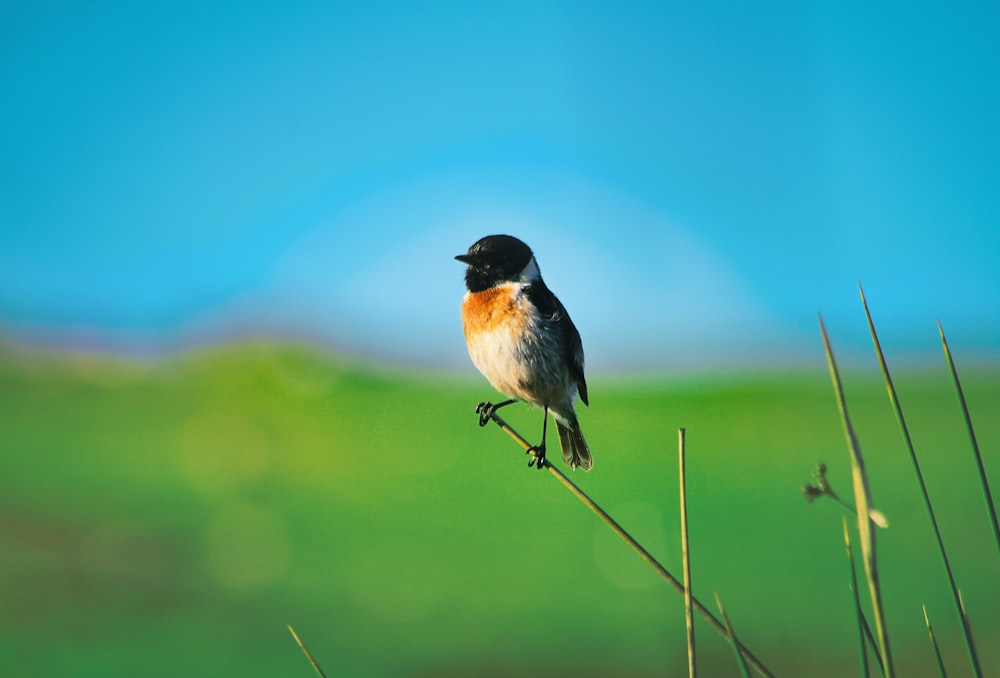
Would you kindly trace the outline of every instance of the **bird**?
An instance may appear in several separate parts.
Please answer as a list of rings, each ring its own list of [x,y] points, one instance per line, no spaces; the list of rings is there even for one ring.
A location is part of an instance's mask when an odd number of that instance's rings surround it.
[[[464,332],[470,359],[496,390],[510,399],[495,405],[486,401],[479,404],[480,425],[485,426],[495,409],[523,400],[544,410],[541,443],[528,449],[534,455],[528,463],[540,469],[546,467],[545,442],[549,414],[555,419],[564,461],[573,469],[591,470],[593,463],[592,455],[582,434],[574,406],[576,398],[589,406],[587,387],[584,372],[584,354],[580,335],[564,306],[545,284],[533,252],[522,240],[509,235],[489,235],[480,239],[455,259],[467,265],[465,276],[466,291],[461,306]]]

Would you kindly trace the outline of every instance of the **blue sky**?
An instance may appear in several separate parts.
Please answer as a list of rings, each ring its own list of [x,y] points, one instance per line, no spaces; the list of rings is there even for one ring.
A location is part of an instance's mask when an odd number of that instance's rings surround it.
[[[864,350],[868,341],[855,285],[862,280],[887,347],[901,355],[940,355],[934,322],[941,319],[956,350],[995,359],[1000,341],[1000,55],[997,4],[749,3],[428,2],[424,3],[3,3],[0,14],[0,335],[62,345],[146,352],[243,333],[315,337],[348,351],[435,366],[467,368],[457,310],[463,290],[461,266],[451,258],[487,232],[509,232],[533,246],[544,275],[579,325],[590,365],[600,369],[648,366],[675,368],[822,360],[815,315],[820,311],[844,350]]]

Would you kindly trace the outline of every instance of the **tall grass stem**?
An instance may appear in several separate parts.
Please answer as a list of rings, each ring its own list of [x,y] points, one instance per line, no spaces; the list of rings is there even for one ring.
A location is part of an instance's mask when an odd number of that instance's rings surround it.
[[[845,516],[843,522],[844,538],[850,573],[850,584],[855,610],[858,633],[859,659],[862,678],[869,678],[869,671],[865,630],[866,625],[858,591],[857,578],[847,521]]]
[[[832,382],[850,454],[861,554],[872,604],[884,675],[888,678],[893,678],[894,672],[878,572],[876,553],[876,538],[871,517],[872,507],[871,494],[861,449],[848,413],[846,400],[827,331],[821,315],[819,321]]]
[[[683,568],[686,633],[688,658],[688,671],[690,678],[695,678],[697,674],[695,646],[690,559],[687,507],[685,457],[685,428],[680,428],[678,432],[679,462],[679,495]]]
[[[885,382],[889,399],[895,414],[914,468],[924,503],[932,528],[941,559],[951,590],[957,614],[958,614],[974,675],[978,677],[982,676],[978,655],[967,620],[962,614],[957,586],[938,523],[920,465],[892,378],[890,374],[864,292],[859,282],[859,291],[878,360]]]
[[[996,507],[993,499],[972,421],[956,367],[940,321],[938,321],[938,328],[944,352],[958,395],[960,406],[969,436],[978,470],[986,508],[993,531],[994,539],[999,555],[1000,553],[1000,523],[998,519]]]

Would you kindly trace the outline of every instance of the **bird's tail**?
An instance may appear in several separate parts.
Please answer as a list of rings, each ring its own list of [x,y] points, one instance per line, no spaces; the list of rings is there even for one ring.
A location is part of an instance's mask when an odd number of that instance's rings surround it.
[[[593,460],[587,444],[582,434],[579,424],[575,421],[568,426],[557,420],[557,427],[564,460],[572,469],[579,467],[588,472],[593,467]]]

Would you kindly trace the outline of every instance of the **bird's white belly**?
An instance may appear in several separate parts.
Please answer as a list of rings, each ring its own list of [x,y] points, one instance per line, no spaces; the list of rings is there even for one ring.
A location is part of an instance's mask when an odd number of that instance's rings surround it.
[[[541,404],[537,394],[532,392],[532,386],[537,380],[532,364],[524,349],[523,330],[506,324],[499,324],[490,330],[480,332],[468,337],[468,346],[470,357],[477,368],[497,390],[511,397]]]

